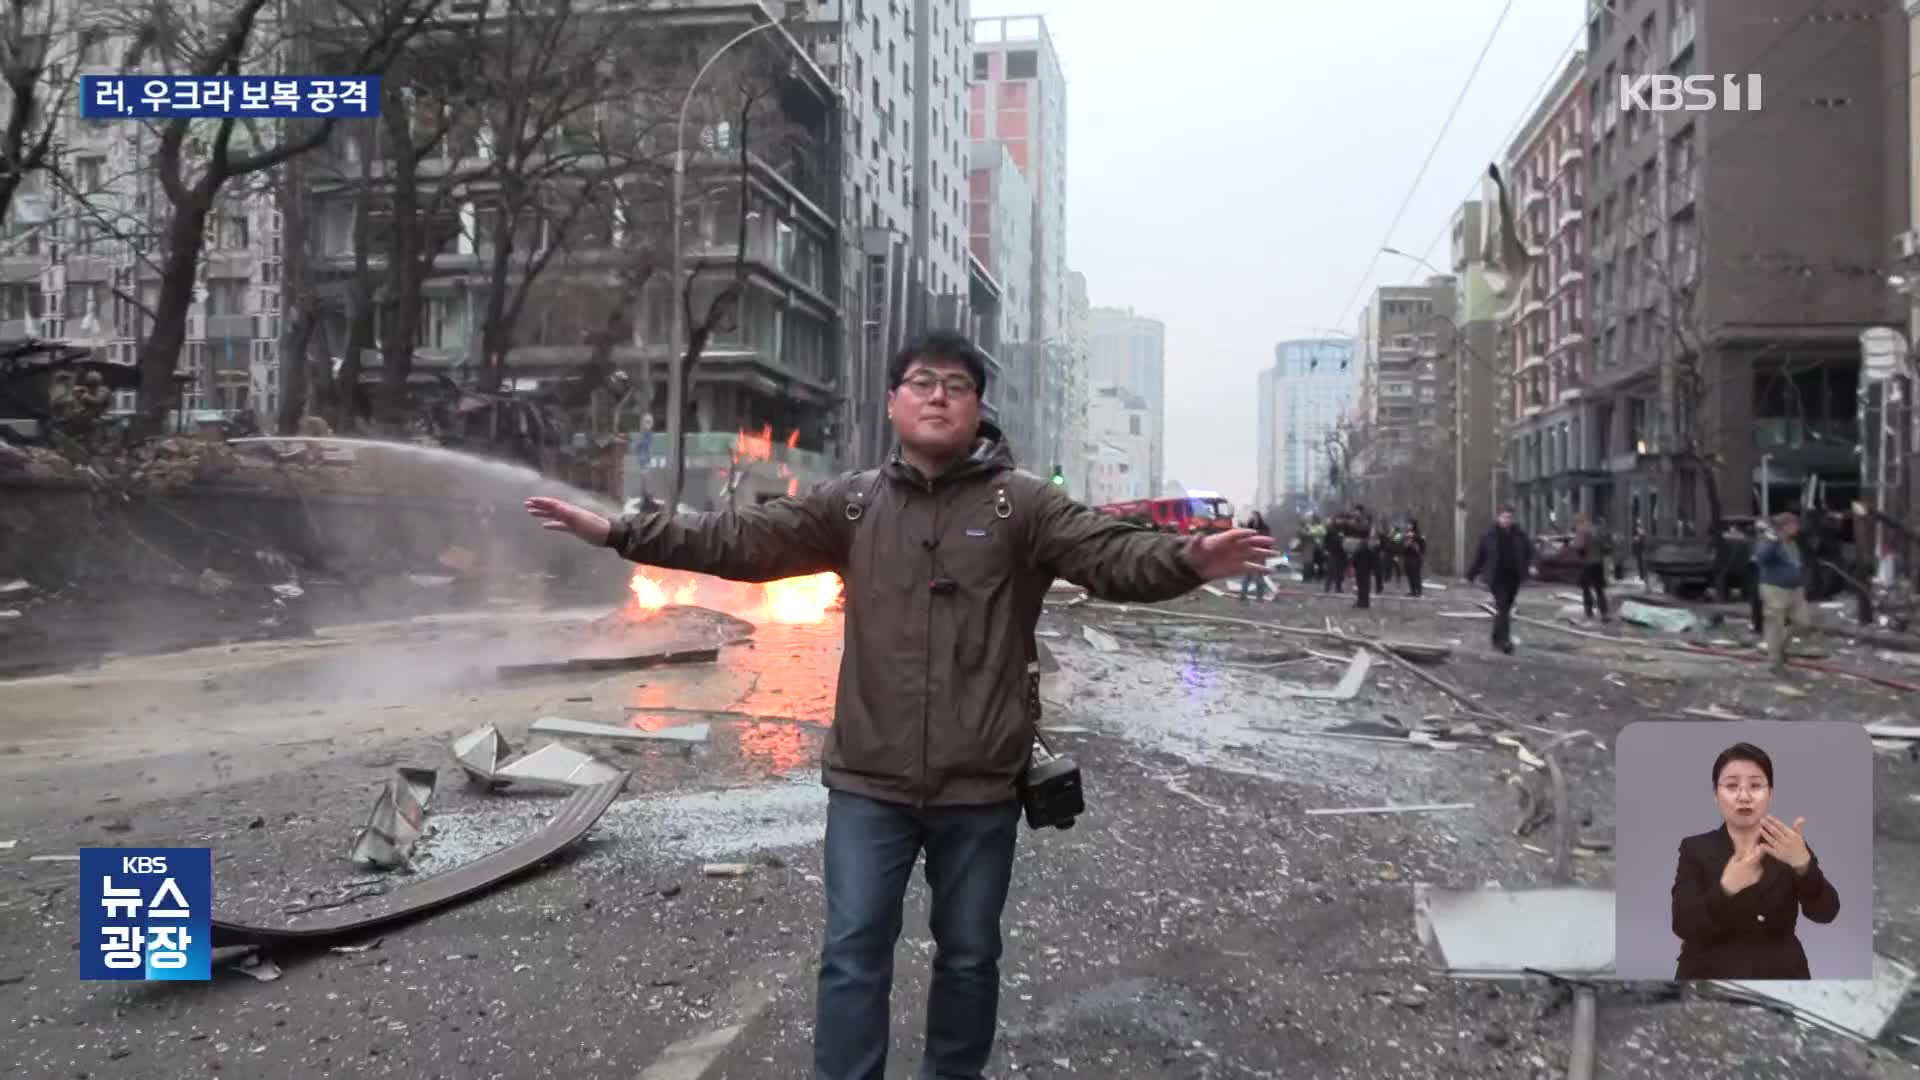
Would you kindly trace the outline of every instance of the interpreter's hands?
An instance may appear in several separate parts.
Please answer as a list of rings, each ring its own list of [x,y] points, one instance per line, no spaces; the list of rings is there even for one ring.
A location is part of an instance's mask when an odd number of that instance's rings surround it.
[[[536,496],[526,499],[525,508],[530,515],[541,520],[544,529],[568,533],[593,546],[604,546],[611,532],[612,523],[603,515],[556,498]]]
[[[1743,854],[1737,852],[1727,863],[1719,880],[1723,891],[1730,896],[1752,886],[1758,882],[1764,868],[1764,857],[1768,852],[1763,842],[1756,845]]]
[[[1760,848],[1786,864],[1797,873],[1804,872],[1810,864],[1812,857],[1803,833],[1804,817],[1797,818],[1790,827],[1777,817],[1770,815],[1761,821],[1759,828],[1763,839]]]
[[[1274,551],[1274,539],[1249,529],[1235,528],[1219,532],[1198,536],[1189,541],[1184,550],[1186,559],[1197,574],[1208,582],[1266,569],[1266,560]]]

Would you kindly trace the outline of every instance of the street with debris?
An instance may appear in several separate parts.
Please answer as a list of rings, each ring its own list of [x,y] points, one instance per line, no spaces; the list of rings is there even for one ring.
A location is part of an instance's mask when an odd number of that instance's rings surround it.
[[[1915,655],[1854,640],[1833,611],[1806,670],[1771,679],[1738,617],[1675,631],[1565,618],[1563,590],[1544,584],[1523,593],[1514,657],[1490,648],[1476,590],[1456,581],[1420,600],[1383,595],[1369,611],[1296,585],[1269,602],[1244,604],[1213,589],[1161,607],[1116,607],[1059,589],[1044,615],[1046,729],[1084,768],[1090,809],[1072,831],[1023,831],[1010,912],[997,1075],[1431,1077],[1567,1075],[1584,997],[1593,1003],[1599,1077],[1911,1076],[1920,1057],[1920,1015],[1902,1003],[1920,956],[1920,785],[1914,782]],[[822,915],[818,749],[830,723],[840,615],[752,625],[697,607],[664,606],[610,632],[605,609],[454,614],[322,629],[317,636],[126,659],[0,684],[1,863],[0,1005],[13,1076],[771,1077],[805,1074]],[[1611,919],[1612,744],[1627,722],[1705,717],[1848,720],[1875,727],[1875,928],[1886,987],[1819,1018],[1715,988],[1614,982],[1610,959]],[[74,852],[94,846],[210,846],[215,852],[217,968],[211,984],[80,983]],[[915,1068],[930,950],[924,889],[914,888],[897,960],[894,1077]],[[619,792],[570,843],[571,807],[612,774]],[[535,867],[506,866],[495,853],[545,836],[554,842]],[[456,873],[475,879],[464,897],[409,910]],[[555,643],[591,639],[593,664],[556,664]],[[1564,778],[1568,811],[1556,814],[1548,758]],[[1482,906],[1495,890],[1515,905],[1490,923]]]

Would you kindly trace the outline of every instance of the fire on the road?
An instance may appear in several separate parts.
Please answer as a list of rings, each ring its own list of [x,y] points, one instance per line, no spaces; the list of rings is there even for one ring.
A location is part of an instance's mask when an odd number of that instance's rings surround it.
[[[757,585],[731,582],[685,574],[651,572],[645,568],[636,568],[630,582],[634,614],[643,619],[670,605],[700,605],[756,623],[807,624],[823,622],[840,598],[841,582],[836,574],[826,573],[797,577]]]

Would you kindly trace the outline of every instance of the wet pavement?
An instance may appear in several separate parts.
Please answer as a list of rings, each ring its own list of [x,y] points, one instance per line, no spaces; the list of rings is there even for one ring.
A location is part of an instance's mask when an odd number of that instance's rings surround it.
[[[0,683],[0,839],[19,842],[0,857],[0,1015],[7,1077],[298,1076],[732,1078],[805,1076],[821,909],[819,846],[825,803],[816,768],[838,658],[837,625],[766,626],[707,665],[500,681],[492,665],[572,647],[602,612],[498,612],[338,629],[309,642],[257,644],[111,662],[81,674]],[[1354,701],[1293,699],[1283,686],[1333,687],[1344,647],[1165,614],[1197,613],[1451,645],[1454,656],[1429,670],[1521,722],[1596,735],[1564,750],[1583,841],[1605,849],[1613,829],[1611,744],[1628,721],[1697,707],[1775,719],[1911,718],[1916,699],[1854,680],[1799,674],[1783,685],[1752,664],[1674,654],[1652,632],[1581,626],[1634,642],[1604,642],[1523,624],[1513,659],[1486,647],[1486,622],[1450,617],[1479,595],[1459,587],[1418,601],[1385,596],[1368,613],[1315,594],[1250,605],[1203,594],[1151,612],[1053,605],[1045,618],[1047,722],[1086,770],[1091,811],[1072,832],[1024,832],[1008,918],[1002,1041],[992,1075],[1139,1077],[1539,1077],[1564,1075],[1570,1015],[1566,992],[1544,984],[1459,982],[1433,971],[1414,934],[1411,886],[1545,885],[1551,862],[1515,836],[1517,757],[1502,747],[1440,751],[1337,737],[1353,722],[1453,715],[1448,699],[1398,667],[1377,663]],[[569,742],[633,772],[634,780],[585,842],[539,872],[467,904],[362,942],[366,951],[275,954],[276,982],[222,970],[212,984],[79,984],[74,864],[30,860],[94,845],[213,846],[222,915],[264,915],[339,898],[370,875],[346,862],[351,837],[394,765],[439,768],[419,872],[460,864],[538,828],[555,797],[470,789],[447,749],[453,735],[494,722],[518,751],[538,716],[660,727],[709,723],[706,744]],[[1639,985],[1601,988],[1599,1077],[1908,1077],[1920,1016],[1901,1015],[1877,1047],[1802,1028],[1776,1014]],[[1890,957],[1920,962],[1920,768],[1902,756],[1876,756],[1876,948]],[[924,889],[914,885],[898,967],[892,1077],[912,1074],[931,954]],[[1422,814],[1311,816],[1307,810],[1391,803],[1470,803],[1470,809]],[[662,644],[714,633],[685,620],[621,639]],[[1604,850],[1574,863],[1581,883],[1606,886],[1612,867]],[[1916,669],[1860,649],[1846,664],[1914,678]],[[1549,619],[1562,603],[1548,586],[1523,598],[1522,613]],[[742,877],[706,877],[703,863],[748,862]]]

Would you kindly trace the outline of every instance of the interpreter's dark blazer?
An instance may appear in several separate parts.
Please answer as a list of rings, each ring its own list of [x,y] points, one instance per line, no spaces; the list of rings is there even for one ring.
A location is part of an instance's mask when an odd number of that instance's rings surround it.
[[[1808,959],[1794,932],[1800,914],[1819,924],[1831,923],[1839,913],[1840,899],[1814,858],[1804,874],[1798,876],[1787,864],[1770,856],[1763,857],[1762,877],[1753,885],[1729,897],[1720,887],[1720,877],[1735,848],[1725,825],[1710,832],[1688,836],[1681,841],[1672,896],[1672,931],[1682,942],[1675,979],[1810,979]]]

